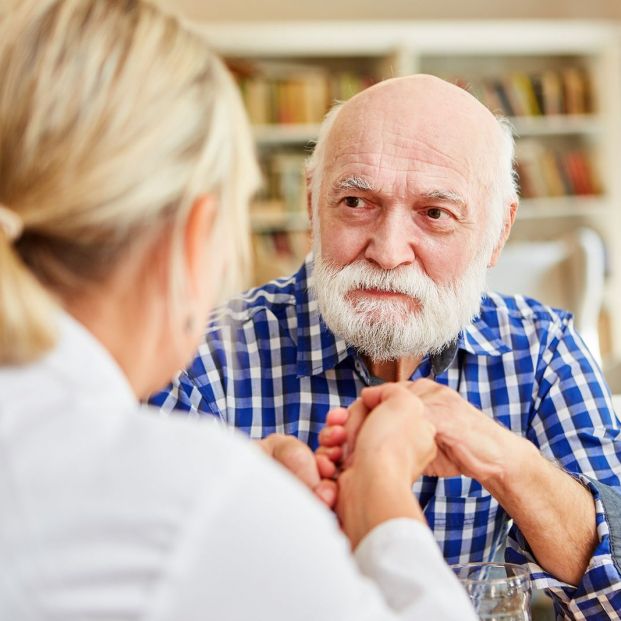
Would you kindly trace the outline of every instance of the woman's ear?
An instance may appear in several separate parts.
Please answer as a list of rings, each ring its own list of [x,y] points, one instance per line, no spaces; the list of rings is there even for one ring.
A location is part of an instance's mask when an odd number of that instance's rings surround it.
[[[184,240],[186,265],[190,294],[195,295],[201,290],[205,288],[205,271],[210,259],[213,255],[213,245],[216,241],[213,235],[217,219],[217,206],[215,198],[211,195],[204,195],[197,198],[193,203],[185,225]]]

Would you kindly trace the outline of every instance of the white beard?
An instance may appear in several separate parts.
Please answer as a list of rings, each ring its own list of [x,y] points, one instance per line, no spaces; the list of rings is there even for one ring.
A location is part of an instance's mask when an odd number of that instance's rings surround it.
[[[458,282],[439,286],[415,265],[388,270],[378,268],[362,259],[339,269],[324,261],[319,250],[315,246],[315,260],[311,288],[316,296],[320,312],[326,324],[333,333],[374,361],[386,361],[408,356],[419,357],[440,353],[479,313],[482,294],[485,288],[487,261],[480,255]],[[413,300],[363,298],[353,301],[346,296],[357,289],[373,289],[405,294]]]

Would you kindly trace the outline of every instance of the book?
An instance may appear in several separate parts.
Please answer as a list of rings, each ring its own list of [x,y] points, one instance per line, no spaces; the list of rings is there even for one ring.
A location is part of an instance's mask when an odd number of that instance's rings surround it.
[[[535,91],[534,83],[532,77],[524,73],[514,73],[511,77],[511,82],[512,88],[515,93],[515,98],[519,101],[519,105],[523,115],[532,116],[540,116],[542,113]]]
[[[558,115],[564,113],[563,90],[560,76],[557,71],[549,70],[543,72],[540,76],[541,90],[541,94],[543,105],[543,111],[544,115]]]
[[[566,114],[572,114],[576,115],[587,114],[590,112],[590,105],[588,93],[590,90],[587,83],[587,76],[584,71],[576,67],[567,67],[561,73],[564,90],[565,104],[565,110]]]

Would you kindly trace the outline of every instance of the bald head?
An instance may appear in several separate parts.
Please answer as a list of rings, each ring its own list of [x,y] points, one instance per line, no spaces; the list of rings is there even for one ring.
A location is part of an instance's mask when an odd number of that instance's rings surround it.
[[[352,111],[361,106],[368,106],[369,111],[376,107],[383,108],[389,105],[388,112],[400,112],[408,118],[418,116],[431,118],[442,116],[456,115],[478,126],[482,129],[486,128],[493,133],[496,125],[496,118],[486,107],[464,89],[435,76],[423,74],[417,74],[382,81],[352,97],[343,107]]]
[[[480,153],[481,159],[490,158],[490,151],[498,150],[504,137],[496,119],[487,108],[463,89],[431,75],[415,75],[383,81],[360,93],[344,104],[337,117],[329,137],[329,146],[340,142],[351,143],[369,142],[379,134],[384,135],[395,132],[406,137],[420,137],[434,142],[437,148],[457,156],[464,150]]]

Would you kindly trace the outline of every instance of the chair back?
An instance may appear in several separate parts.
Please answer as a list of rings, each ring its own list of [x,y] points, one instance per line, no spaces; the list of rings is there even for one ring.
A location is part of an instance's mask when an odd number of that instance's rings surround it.
[[[604,294],[605,262],[605,251],[602,240],[596,232],[587,228],[580,228],[567,235],[551,241],[522,241],[509,243],[504,249],[496,266],[488,271],[488,289],[507,294],[522,294],[536,299],[550,306],[570,310],[573,314],[576,327],[597,361],[601,364],[598,329],[598,323]]]

